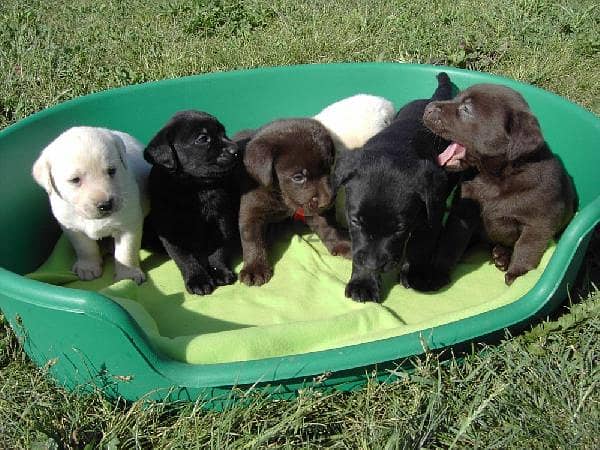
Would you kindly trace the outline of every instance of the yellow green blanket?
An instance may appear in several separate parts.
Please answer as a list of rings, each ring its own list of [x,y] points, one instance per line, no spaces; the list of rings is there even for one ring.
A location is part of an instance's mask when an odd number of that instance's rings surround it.
[[[125,308],[147,334],[152,345],[169,357],[191,363],[216,363],[250,360],[329,349],[401,335],[459,320],[505,305],[521,297],[535,284],[554,250],[554,245],[546,251],[539,268],[518,279],[508,288],[504,283],[504,275],[489,262],[489,254],[481,249],[471,251],[453,275],[451,285],[435,293],[419,293],[396,284],[394,274],[384,276],[385,300],[382,304],[354,302],[344,296],[344,289],[351,272],[351,261],[331,256],[314,235],[306,234],[281,238],[270,252],[275,262],[273,280],[261,287],[248,287],[240,283],[218,288],[213,294],[206,296],[189,295],[185,290],[181,276],[174,263],[163,255],[141,251],[142,269],[147,272],[148,281],[139,286],[127,279],[113,284],[113,264],[110,258],[106,261],[103,275],[100,279],[88,282],[79,281],[70,270],[74,259],[74,253],[68,241],[62,236],[50,257],[30,278],[71,288],[99,291]],[[238,262],[236,272],[242,267]]]

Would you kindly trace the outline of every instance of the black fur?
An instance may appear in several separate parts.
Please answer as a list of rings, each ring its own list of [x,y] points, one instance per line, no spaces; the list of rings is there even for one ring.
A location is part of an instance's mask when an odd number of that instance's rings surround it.
[[[151,211],[148,219],[170,257],[174,260],[182,274],[188,292],[196,294],[209,294],[218,286],[234,283],[237,277],[228,267],[231,253],[239,247],[238,217],[239,205],[239,172],[241,158],[236,144],[227,138],[223,125],[214,117],[206,113],[195,111],[183,111],[175,114],[150,142],[144,152],[145,159],[153,165],[149,179]]]
[[[381,300],[380,274],[400,264],[400,280],[405,286],[421,290],[430,290],[438,287],[432,285],[430,270],[431,259],[442,224],[446,198],[451,190],[454,180],[436,162],[436,156],[444,150],[449,143],[429,131],[421,122],[425,107],[431,101],[452,98],[452,88],[449,78],[444,72],[438,75],[438,87],[431,99],[414,101],[401,108],[391,124],[368,141],[362,149],[345,152],[339,156],[334,172],[334,188],[346,186],[346,212],[352,243],[353,266],[351,279],[346,287],[346,296],[358,301]]]

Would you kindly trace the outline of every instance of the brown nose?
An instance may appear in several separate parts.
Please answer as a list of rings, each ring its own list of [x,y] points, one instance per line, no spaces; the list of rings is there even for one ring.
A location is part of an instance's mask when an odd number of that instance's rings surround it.
[[[423,117],[425,119],[437,119],[440,113],[441,113],[441,109],[434,103],[429,103],[425,109]]]

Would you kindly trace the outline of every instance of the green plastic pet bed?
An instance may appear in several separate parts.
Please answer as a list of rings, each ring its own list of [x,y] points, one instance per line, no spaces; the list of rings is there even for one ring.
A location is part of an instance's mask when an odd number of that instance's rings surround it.
[[[480,81],[506,84],[522,93],[539,119],[546,140],[574,179],[579,199],[579,212],[557,242],[549,246],[539,267],[507,287],[484,249],[471,250],[453,274],[451,284],[437,293],[421,294],[395,284],[393,274],[385,276],[385,302],[359,304],[344,297],[344,287],[351,273],[351,262],[331,255],[301,224],[293,224],[279,236],[269,253],[274,265],[274,278],[263,287],[248,287],[240,283],[219,288],[209,296],[188,295],[174,263],[162,254],[141,251],[142,267],[148,274],[148,281],[139,286],[128,280],[112,282],[112,261],[107,259],[102,279],[82,283],[70,271],[74,253],[52,218],[45,192],[35,184],[30,174],[33,161],[49,141],[71,125],[91,125],[123,130],[146,142],[177,110],[198,109],[212,113],[226,125],[229,134],[282,117],[311,116],[336,100],[361,92],[384,96],[400,106],[413,99],[429,97],[435,88],[437,73],[443,68],[420,65],[381,63],[292,66],[210,74],[132,86],[81,97],[36,114],[0,132],[0,167],[2,216],[0,220],[0,308],[34,363],[48,367],[53,377],[68,388],[99,386],[109,395],[131,399],[205,399],[218,406],[256,388],[279,397],[292,397],[297,390],[312,383],[350,390],[375,374],[384,378],[394,363],[426,351],[471,342],[511,327],[520,327],[551,311],[564,300],[579,268],[594,226],[600,221],[600,119],[560,97],[528,85],[481,73],[443,67],[460,90]]]

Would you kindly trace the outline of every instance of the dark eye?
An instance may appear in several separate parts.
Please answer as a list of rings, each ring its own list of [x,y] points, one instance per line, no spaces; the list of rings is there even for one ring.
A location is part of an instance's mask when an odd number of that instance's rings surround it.
[[[298,173],[294,175],[291,178],[294,183],[301,184],[305,182],[306,180],[306,175],[302,173]]]
[[[107,169],[107,174],[111,177],[113,177],[116,173],[116,168],[111,167]]]
[[[355,216],[351,218],[350,223],[353,227],[355,227],[360,228],[362,224],[361,220],[357,217]]]
[[[81,181],[80,177],[75,177],[68,180],[71,184],[78,185],[79,185]]]
[[[209,135],[202,133],[196,138],[195,143],[200,144],[205,144],[210,142],[210,140],[211,140]]]
[[[469,103],[463,103],[458,107],[458,111],[460,115],[466,118],[470,118],[473,116],[473,112],[472,107]]]

